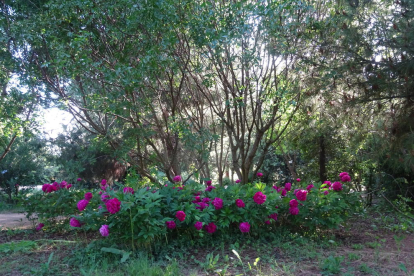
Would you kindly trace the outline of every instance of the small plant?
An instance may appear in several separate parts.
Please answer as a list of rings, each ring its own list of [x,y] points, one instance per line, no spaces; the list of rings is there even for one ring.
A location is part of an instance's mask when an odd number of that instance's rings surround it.
[[[348,258],[350,261],[354,261],[359,259],[360,257],[358,254],[354,253],[350,253],[348,254]]]
[[[335,256],[337,257],[331,256],[330,256],[324,260],[321,266],[324,275],[339,274],[341,269],[341,264],[344,258],[340,256]]]
[[[363,244],[354,244],[353,243],[352,248],[356,250],[360,250],[364,248]]]
[[[220,255],[218,253],[215,257],[213,251],[212,253],[207,254],[206,259],[204,262],[194,259],[194,262],[198,264],[202,268],[207,271],[213,271],[216,267],[217,264],[219,260]]]
[[[363,273],[369,274],[372,273],[372,270],[367,264],[363,263],[359,266],[359,271]]]
[[[381,247],[381,244],[378,242],[367,242],[366,245],[370,248],[375,249]]]

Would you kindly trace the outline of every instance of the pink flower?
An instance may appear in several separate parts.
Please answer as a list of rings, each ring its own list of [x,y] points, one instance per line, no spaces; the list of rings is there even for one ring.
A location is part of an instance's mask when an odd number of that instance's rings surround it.
[[[313,184],[309,184],[306,189],[309,191],[313,188],[314,188],[314,185]]]
[[[198,192],[193,195],[195,196],[200,196],[201,194],[201,192]]]
[[[55,182],[52,184],[53,191],[56,191],[60,189],[59,183]]]
[[[115,198],[108,200],[106,203],[106,207],[108,211],[112,214],[114,214],[120,211],[121,202],[116,198]]]
[[[180,175],[176,175],[173,179],[174,182],[181,182],[182,180],[181,176]]]
[[[325,184],[329,187],[331,187],[331,185],[332,185],[330,181],[324,181],[323,184]]]
[[[349,175],[348,174],[347,172],[341,172],[339,175],[339,177],[341,177],[345,175]]]
[[[259,178],[263,176],[263,173],[259,172],[257,173],[257,177],[259,177]]]
[[[339,191],[343,190],[342,183],[338,182],[334,182],[332,186],[333,190],[335,191]]]
[[[195,204],[199,205],[195,208],[200,210],[201,210],[201,211],[208,207],[209,205],[207,203],[201,202],[196,202]]]
[[[104,193],[101,195],[101,201],[103,201],[105,203],[109,200],[110,196],[108,194]]]
[[[265,221],[266,224],[270,225],[271,224],[270,220]]]
[[[66,181],[62,181],[59,185],[59,188],[65,188],[67,184],[67,182]]]
[[[236,183],[240,183],[241,181],[242,180],[238,179],[234,182]]]
[[[102,225],[100,229],[99,228],[100,233],[103,237],[107,237],[109,234],[109,226],[107,225]]]
[[[286,196],[287,192],[287,191],[284,187],[281,194],[281,196]]]
[[[277,191],[278,191],[278,187],[275,185],[271,187],[276,190]]]
[[[324,195],[328,195],[329,193],[329,191],[327,189],[325,192],[324,190]]]
[[[42,191],[46,193],[48,189],[49,184],[43,184],[42,189]]]
[[[223,208],[223,200],[221,198],[217,198],[217,197],[212,201],[212,205],[216,208],[214,209],[218,210],[220,209]]]
[[[278,214],[276,213],[272,213],[274,214],[269,215],[269,219],[270,218],[274,220],[277,221],[278,217]]]
[[[206,231],[209,233],[214,233],[216,231],[217,227],[213,222],[210,222],[209,224],[205,226]]]
[[[177,211],[176,214],[177,219],[182,222],[183,221],[185,220],[186,216],[185,212],[183,211]]]
[[[207,204],[212,200],[210,198],[206,197],[207,198],[203,198],[202,201],[203,203],[207,203]]]
[[[197,221],[194,225],[197,230],[201,230],[203,226],[203,222]]]
[[[89,201],[85,199],[80,200],[77,204],[77,207],[79,211],[83,211],[86,207],[88,205]]]
[[[348,175],[342,175],[344,176],[340,177],[341,181],[344,182],[350,182],[351,180],[350,176]]]
[[[36,228],[36,231],[40,231],[44,226],[44,224],[43,223],[39,223]]]
[[[209,186],[204,190],[210,192],[211,191],[216,188],[213,186]]]
[[[72,184],[67,184],[66,187],[66,189],[68,189],[72,187]]]
[[[289,211],[291,215],[298,215],[299,211],[300,210],[296,207],[291,208],[293,207],[289,208]]]
[[[106,179],[102,179],[101,184],[101,186],[106,186],[107,182],[107,180]]]
[[[81,223],[76,219],[75,218],[71,218],[70,221],[70,226],[75,227],[81,227]]]
[[[88,201],[92,199],[93,195],[91,192],[87,192],[87,194],[86,192],[84,196],[85,200],[89,200]]]
[[[45,192],[50,193],[56,190],[54,189],[53,184],[52,186],[51,184],[47,186],[47,191]]]
[[[302,180],[299,178],[297,178],[296,181],[299,182]]]
[[[236,202],[236,206],[240,208],[244,208],[245,206],[245,204],[242,199],[236,199],[235,204]]]
[[[253,197],[255,203],[259,204],[263,204],[266,200],[266,195],[265,195],[261,192],[260,191],[256,193]]]
[[[285,185],[285,189],[288,191],[292,190],[291,189],[292,184],[290,183],[286,183]]]
[[[176,228],[176,225],[174,221],[166,221],[165,223],[167,227],[167,228],[172,229]]]
[[[250,224],[247,222],[242,222],[241,224],[240,222],[239,228],[242,233],[248,233],[250,230]]]
[[[213,185],[212,184],[212,180],[208,180],[207,182],[206,180],[206,185],[209,186]]]
[[[298,206],[298,202],[294,199],[290,200],[289,204],[291,208],[296,208]]]
[[[133,188],[129,187],[124,187],[123,190],[124,195],[125,194],[129,193],[134,194],[134,192]]]
[[[81,178],[77,178],[77,180],[78,182],[82,180]]]
[[[307,193],[309,193],[305,190],[298,190],[296,193],[296,195],[297,199],[301,201],[305,201],[307,196]]]

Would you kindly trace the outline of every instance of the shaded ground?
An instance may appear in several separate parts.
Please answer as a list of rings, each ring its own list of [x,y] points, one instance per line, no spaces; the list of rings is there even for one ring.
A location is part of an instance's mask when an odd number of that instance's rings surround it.
[[[181,270],[178,275],[225,275],[229,276],[240,275],[258,276],[271,275],[296,275],[300,276],[321,275],[414,275],[414,234],[406,231],[392,231],[383,227],[381,218],[371,217],[367,219],[358,218],[345,225],[341,229],[323,233],[327,238],[319,242],[315,242],[299,237],[294,240],[258,242],[254,242],[240,240],[237,244],[224,244],[215,248],[190,248],[168,253],[168,260],[175,259]],[[91,240],[100,239],[99,233],[58,233],[38,232],[31,230],[0,231],[0,275],[18,276],[23,275],[87,275],[80,271],[81,264],[75,265],[67,261],[67,257],[76,254],[84,255],[83,250]],[[6,214],[9,227],[13,223],[22,223],[20,214]],[[90,275],[113,275],[114,271],[106,269],[101,271],[97,266]],[[95,255],[97,259],[103,257],[100,252],[94,253],[88,252]],[[169,262],[163,258],[159,265],[163,266]],[[233,253],[232,248],[236,248],[240,259]],[[83,271],[89,271],[92,267],[86,266]],[[125,265],[121,265],[116,269],[123,269]],[[131,275],[124,271],[121,275]],[[112,258],[119,259],[115,254]]]

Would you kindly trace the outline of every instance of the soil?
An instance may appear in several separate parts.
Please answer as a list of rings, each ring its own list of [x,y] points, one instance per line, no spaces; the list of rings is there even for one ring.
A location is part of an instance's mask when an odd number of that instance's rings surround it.
[[[9,212],[11,213],[0,213],[0,230],[15,229],[28,229],[33,227],[33,222],[29,221],[23,213],[15,213]]]

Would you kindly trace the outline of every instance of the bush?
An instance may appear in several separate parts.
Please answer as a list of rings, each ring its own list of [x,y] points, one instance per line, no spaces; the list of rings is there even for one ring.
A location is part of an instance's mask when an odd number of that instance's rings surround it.
[[[181,182],[170,183],[161,188],[142,188],[137,190],[127,187],[118,190],[110,189],[104,181],[101,190],[85,193],[80,196],[77,192],[62,189],[54,193],[46,193],[42,195],[42,208],[36,208],[42,213],[44,218],[60,215],[68,215],[73,209],[70,225],[75,228],[82,228],[83,230],[98,231],[105,237],[122,242],[131,242],[133,247],[137,244],[150,244],[152,240],[160,238],[167,234],[169,238],[186,235],[190,238],[210,236],[219,233],[228,234],[240,232],[256,235],[283,227],[295,232],[314,233],[316,229],[327,229],[336,227],[360,207],[358,194],[350,190],[344,182],[310,184],[304,189],[299,181],[291,187],[288,183],[284,187],[268,186],[259,180],[254,183],[243,185],[231,185],[226,188],[213,186],[205,187],[193,181],[183,186]]]

